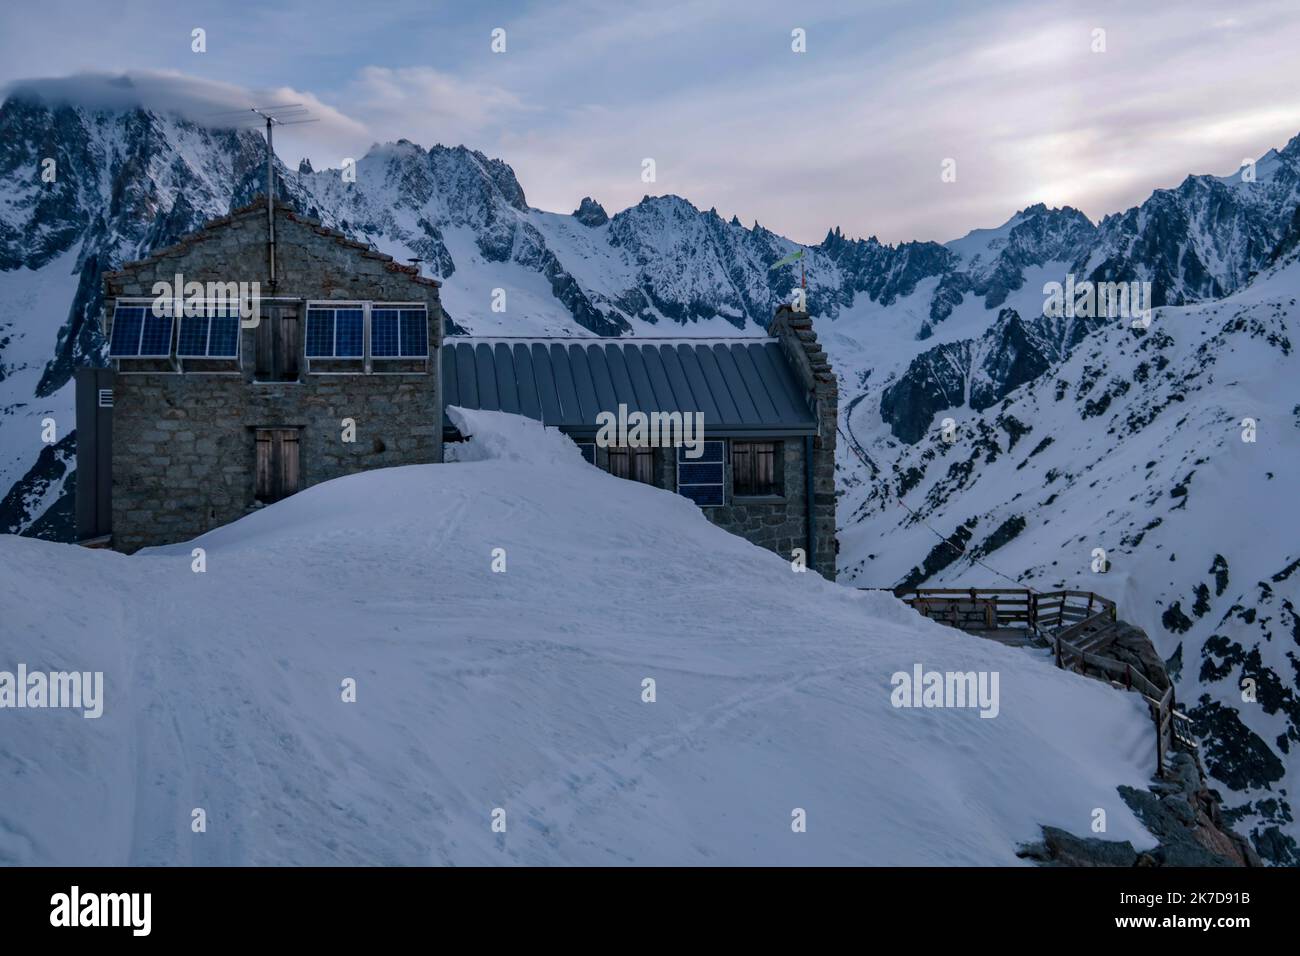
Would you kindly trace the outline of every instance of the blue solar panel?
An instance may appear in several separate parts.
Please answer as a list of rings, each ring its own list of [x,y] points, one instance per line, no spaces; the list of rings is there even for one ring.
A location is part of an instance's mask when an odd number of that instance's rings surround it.
[[[678,492],[701,506],[720,506],[725,504],[724,441],[706,441],[701,456],[693,459],[686,456],[686,447],[678,447]]]
[[[178,338],[177,355],[181,357],[204,357],[207,353],[209,318],[205,316],[186,316],[181,319]]]
[[[233,358],[238,356],[240,320],[236,309],[227,309],[227,315],[214,315],[211,320],[211,331],[208,343],[207,356],[217,358]]]
[[[373,357],[397,357],[403,353],[399,348],[399,314],[397,310],[389,309],[373,309],[371,320],[371,352]]]
[[[717,441],[705,441],[703,450],[699,457],[693,458],[687,454],[688,450],[695,450],[682,446],[678,446],[678,462],[685,462],[696,463],[723,462],[724,442],[719,440]]]
[[[421,310],[401,310],[401,355],[405,357],[428,357],[428,326],[426,312]]]
[[[364,315],[362,309],[339,309],[334,312],[335,322],[335,357],[361,357],[363,352]]]
[[[139,343],[145,311],[145,307],[134,307],[118,306],[114,312],[110,343],[110,356],[139,356]]]
[[[172,338],[173,320],[170,315],[157,316],[148,308],[145,313],[139,353],[140,357],[170,357],[172,349]]]
[[[700,506],[723,506],[725,502],[722,484],[714,485],[679,486],[679,493]]]
[[[334,314],[332,310],[309,310],[306,331],[305,354],[309,357],[332,357],[334,353],[333,345],[334,339]]]
[[[723,484],[723,466],[721,462],[713,463],[701,463],[681,462],[678,466],[678,482],[685,484]]]

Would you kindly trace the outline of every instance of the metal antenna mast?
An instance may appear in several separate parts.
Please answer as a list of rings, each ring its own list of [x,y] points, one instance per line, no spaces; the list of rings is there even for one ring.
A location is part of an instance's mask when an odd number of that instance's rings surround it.
[[[274,217],[274,201],[275,197],[274,174],[273,127],[317,122],[318,119],[310,117],[309,112],[303,104],[285,104],[271,107],[251,107],[246,111],[240,110],[214,114],[219,125],[239,126],[252,119],[246,113],[251,113],[265,123],[265,133],[267,145],[266,162],[266,195],[267,211],[269,288],[274,291],[277,281],[275,222]],[[223,116],[232,116],[228,122],[219,118]]]

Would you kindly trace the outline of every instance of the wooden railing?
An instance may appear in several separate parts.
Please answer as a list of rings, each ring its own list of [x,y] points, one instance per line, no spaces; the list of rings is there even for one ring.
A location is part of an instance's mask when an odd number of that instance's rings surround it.
[[[892,592],[924,615],[965,630],[992,630],[1024,627],[1053,649],[1056,666],[1109,681],[1112,685],[1141,694],[1150,707],[1157,738],[1157,776],[1165,776],[1169,754],[1178,749],[1195,753],[1199,746],[1190,729],[1190,718],[1177,710],[1173,686],[1162,689],[1129,664],[1096,654],[1089,645],[1093,636],[1118,621],[1116,603],[1093,592],[1070,590],[1039,592],[1024,588],[901,588]]]

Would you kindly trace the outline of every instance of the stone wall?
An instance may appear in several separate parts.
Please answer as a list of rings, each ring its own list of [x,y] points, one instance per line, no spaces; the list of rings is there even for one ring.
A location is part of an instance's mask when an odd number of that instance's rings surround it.
[[[781,306],[767,332],[780,340],[795,374],[816,414],[819,432],[812,436],[815,550],[808,558],[808,567],[831,580],[835,580],[838,549],[836,534],[835,454],[838,413],[838,386],[825,353],[818,343],[808,315]],[[707,518],[717,526],[792,560],[794,549],[808,550],[807,513],[807,474],[804,436],[777,438],[755,435],[754,440],[783,442],[784,484],[781,498],[733,498],[729,439],[724,457],[726,505],[701,509]],[[655,449],[655,485],[676,492],[675,449]],[[596,448],[596,464],[603,469],[608,465],[604,449]]]
[[[775,438],[754,438],[782,442],[783,474],[783,493],[780,497],[736,498],[730,493],[733,486],[729,438],[724,456],[725,505],[700,509],[705,517],[716,525],[790,560],[796,548],[807,551],[806,475],[803,437]],[[655,448],[654,453],[654,486],[676,493],[677,487],[676,448]],[[596,465],[605,471],[608,466],[607,450],[598,446],[595,450]],[[815,567],[810,560],[809,566],[827,575],[824,567]],[[827,549],[818,548],[824,559]]]
[[[261,506],[254,498],[256,428],[299,429],[300,488],[371,468],[442,460],[441,414],[438,376],[442,318],[436,282],[292,213],[284,206],[277,208],[278,282],[273,295],[297,302],[300,325],[305,329],[306,299],[424,302],[428,308],[431,354],[427,371],[421,373],[308,375],[300,354],[300,375],[295,382],[254,383],[255,329],[241,330],[242,369],[237,373],[118,373],[114,379],[113,444],[113,546],[124,551],[183,540],[234,520]],[[260,282],[262,295],[268,295],[265,206],[249,207],[214,223],[172,248],[106,277],[108,298],[150,295],[155,281],[171,281],[179,271],[187,281]],[[355,420],[355,442],[342,441],[344,418]]]
[[[835,455],[838,417],[838,385],[826,354],[819,344],[807,313],[796,312],[788,306],[780,306],[768,328],[768,334],[780,340],[798,379],[806,390],[818,420],[818,431],[813,440],[814,526],[817,552],[810,557],[810,566],[832,581],[836,576],[838,545],[836,529]]]

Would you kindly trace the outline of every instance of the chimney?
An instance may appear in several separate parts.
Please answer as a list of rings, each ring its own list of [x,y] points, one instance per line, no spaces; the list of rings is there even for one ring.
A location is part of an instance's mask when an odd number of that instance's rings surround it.
[[[790,305],[782,304],[778,308],[767,330],[768,335],[778,339],[789,357],[798,378],[806,391],[819,421],[818,443],[834,446],[838,404],[838,385],[826,353],[819,344],[808,312],[796,312]]]
[[[805,483],[811,489],[807,497],[807,535],[809,567],[832,581],[836,579],[836,556],[839,550],[836,535],[835,456],[838,413],[838,384],[825,352],[819,344],[808,313],[796,311],[789,305],[781,304],[766,331],[779,341],[804,392],[817,422],[817,433],[805,440]]]

